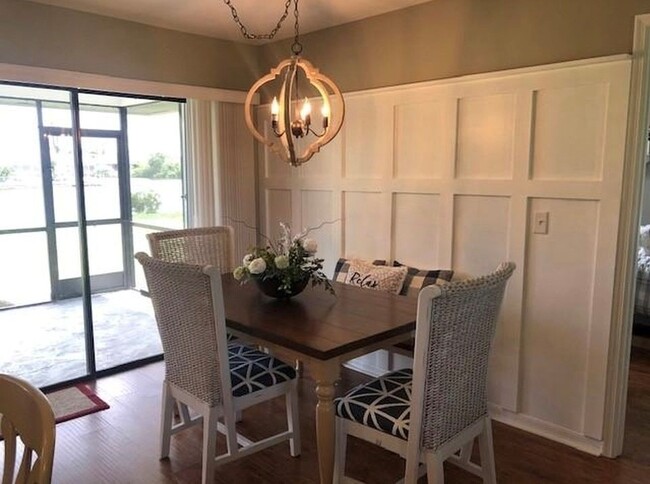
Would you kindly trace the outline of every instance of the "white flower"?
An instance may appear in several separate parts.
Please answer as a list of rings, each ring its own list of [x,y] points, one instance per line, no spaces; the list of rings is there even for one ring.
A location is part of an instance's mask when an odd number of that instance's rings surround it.
[[[248,269],[251,274],[259,274],[263,273],[266,269],[266,264],[263,258],[256,258],[251,261],[248,266]]]
[[[316,240],[311,238],[306,238],[302,241],[302,245],[306,252],[310,254],[312,254],[316,253],[318,248],[318,244]]]
[[[240,280],[246,275],[247,269],[247,268],[243,266],[239,266],[233,271],[233,275],[235,279],[239,281]]]
[[[252,254],[247,254],[243,259],[243,264],[244,266],[248,266],[254,258],[254,255]]]
[[[275,265],[278,269],[284,269],[288,267],[289,265],[289,258],[285,255],[280,255],[276,257],[275,257],[274,261]]]

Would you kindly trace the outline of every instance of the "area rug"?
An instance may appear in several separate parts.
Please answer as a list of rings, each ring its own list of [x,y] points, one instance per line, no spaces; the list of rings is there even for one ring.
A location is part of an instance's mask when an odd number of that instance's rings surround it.
[[[108,409],[109,405],[96,395],[90,388],[83,384],[77,384],[77,385],[48,393],[46,395],[52,406],[57,424],[66,421],[103,410]]]

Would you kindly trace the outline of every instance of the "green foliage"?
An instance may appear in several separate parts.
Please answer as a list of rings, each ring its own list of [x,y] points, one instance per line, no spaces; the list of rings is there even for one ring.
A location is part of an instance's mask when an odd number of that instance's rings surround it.
[[[132,210],[137,213],[157,213],[161,203],[159,194],[151,190],[147,192],[136,192],[131,195]]]
[[[155,153],[150,157],[145,165],[139,166],[135,166],[132,171],[133,177],[156,179],[177,179],[181,178],[181,169],[180,164],[171,162],[165,154],[161,153]]]
[[[268,280],[279,281],[278,290],[291,296],[291,289],[293,285],[307,278],[311,281],[312,286],[323,285],[328,292],[334,294],[334,290],[330,282],[322,271],[324,260],[315,256],[317,245],[316,241],[306,237],[307,231],[294,237],[288,224],[280,223],[282,231],[281,237],[275,243],[266,237],[267,246],[251,248],[249,253],[244,257],[243,264],[233,271],[234,278],[244,283],[251,279]]]
[[[12,172],[12,169],[8,167],[4,166],[0,166],[0,183],[7,181]]]

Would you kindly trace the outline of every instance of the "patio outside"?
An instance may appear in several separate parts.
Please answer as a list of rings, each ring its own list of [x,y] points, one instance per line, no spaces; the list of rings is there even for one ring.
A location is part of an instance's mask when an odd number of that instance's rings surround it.
[[[6,99],[0,84],[0,332],[0,371],[26,377],[40,386],[85,375],[85,357],[82,298],[61,295],[54,283],[81,280],[81,266],[77,197],[69,103],[43,102],[17,98],[15,86]],[[93,104],[80,105],[82,136],[81,140],[88,243],[88,260],[93,291],[92,305],[97,371],[162,352],[149,299],[136,290],[145,288],[144,277],[138,264],[133,265],[133,252],[149,250],[145,234],[158,230],[183,227],[183,185],[181,177],[181,137],[179,105],[173,102],[111,98],[110,102],[122,101],[128,107],[98,106],[108,96],[86,95]],[[118,163],[122,138],[129,159],[127,192],[131,205],[131,219],[124,220],[124,179],[120,180]],[[112,292],[99,294],[94,279],[122,273],[126,284]],[[128,130],[121,128],[121,119],[127,119]],[[24,88],[25,93],[46,90]],[[52,266],[52,246],[57,262]],[[132,247],[126,241],[128,236],[132,236]]]

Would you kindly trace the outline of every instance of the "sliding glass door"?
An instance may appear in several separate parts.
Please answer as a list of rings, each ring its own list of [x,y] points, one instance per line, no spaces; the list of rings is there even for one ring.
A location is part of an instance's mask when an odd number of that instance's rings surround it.
[[[43,387],[161,354],[161,349],[149,300],[137,290],[143,284],[134,264],[133,251],[146,249],[146,232],[184,226],[184,193],[182,175],[182,102],[0,84],[0,289],[0,372],[17,374]]]

